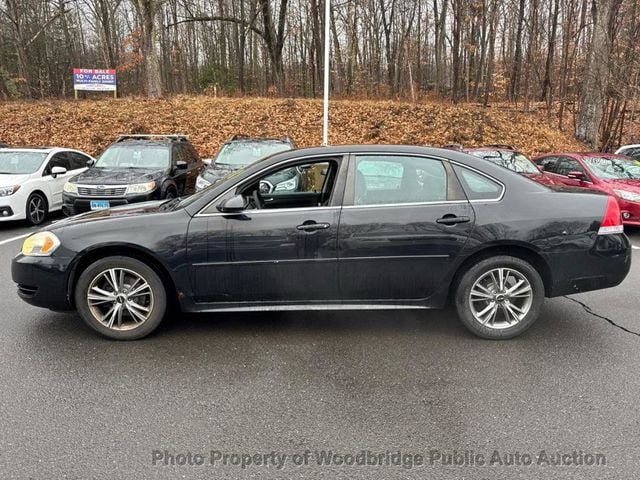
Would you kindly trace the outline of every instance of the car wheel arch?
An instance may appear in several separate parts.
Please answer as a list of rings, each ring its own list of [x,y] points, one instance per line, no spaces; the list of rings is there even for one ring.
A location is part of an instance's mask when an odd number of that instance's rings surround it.
[[[74,307],[74,292],[79,278],[82,272],[98,259],[113,256],[125,256],[139,260],[149,265],[160,277],[167,293],[167,298],[170,307],[177,307],[180,294],[177,289],[173,278],[169,272],[169,269],[163,262],[150,252],[138,246],[129,244],[108,244],[94,246],[77,255],[70,268],[70,272],[67,281],[67,287],[66,292],[68,303]]]
[[[451,281],[450,286],[457,285],[459,278],[473,265],[487,258],[503,255],[512,256],[524,260],[533,266],[539,274],[543,281],[545,290],[545,296],[549,296],[552,289],[553,282],[553,278],[550,267],[544,257],[537,251],[533,248],[519,243],[498,243],[500,244],[487,245],[465,257],[463,261],[458,265]],[[450,298],[453,292],[450,291]]]

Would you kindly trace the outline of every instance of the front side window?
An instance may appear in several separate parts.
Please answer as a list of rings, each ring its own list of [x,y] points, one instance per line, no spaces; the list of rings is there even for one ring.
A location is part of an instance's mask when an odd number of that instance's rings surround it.
[[[545,157],[536,161],[536,163],[546,172],[557,173],[557,169],[558,157]]]
[[[421,157],[385,155],[363,155],[356,158],[354,181],[354,205],[372,205],[443,202],[447,200],[448,184],[448,178],[446,169],[440,161]]]
[[[2,151],[0,154],[0,174],[28,174],[35,173],[42,165],[47,155],[43,153],[33,152]]]
[[[74,152],[70,152],[70,164],[71,170],[81,169],[89,166],[90,158],[84,155]]]
[[[576,172],[585,173],[583,168],[577,160],[569,158],[563,158],[559,163],[556,173],[560,175],[567,176],[572,172]]]
[[[143,169],[164,169],[169,167],[169,163],[170,151],[168,146],[154,145],[113,145],[106,150],[100,157],[95,164],[95,168],[112,169],[136,168]]]

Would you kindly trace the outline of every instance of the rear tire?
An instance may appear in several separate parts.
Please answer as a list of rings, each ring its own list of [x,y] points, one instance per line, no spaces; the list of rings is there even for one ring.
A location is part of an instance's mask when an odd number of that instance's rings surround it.
[[[164,318],[167,308],[167,297],[164,285],[158,274],[149,266],[134,258],[122,256],[113,256],[98,260],[83,271],[78,280],[74,293],[77,310],[83,320],[93,329],[107,337],[119,340],[133,340],[143,338],[155,330]]]
[[[26,219],[29,224],[36,226],[41,224],[45,221],[48,211],[47,199],[41,193],[35,192],[28,197],[26,205]]]
[[[488,258],[470,267],[461,277],[455,293],[455,306],[461,322],[474,334],[485,339],[508,339],[519,335],[529,328],[538,318],[544,299],[544,284],[539,273],[531,264],[519,258],[505,255]]]

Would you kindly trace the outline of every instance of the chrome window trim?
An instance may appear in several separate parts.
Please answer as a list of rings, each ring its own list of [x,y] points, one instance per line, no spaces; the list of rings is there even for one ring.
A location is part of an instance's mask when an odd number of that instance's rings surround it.
[[[344,159],[347,155],[355,156],[359,155],[372,156],[410,156],[445,162],[473,171],[478,174],[485,177],[501,186],[501,194],[497,199],[459,200],[443,201],[433,202],[399,203],[372,205],[357,205],[318,207],[284,208],[277,209],[255,210],[257,209],[243,211],[236,214],[255,213],[265,213],[289,211],[299,211],[325,209],[356,208],[371,208],[413,206],[447,204],[482,203],[494,203],[502,201],[506,191],[506,187],[504,183],[497,179],[475,168],[451,159],[434,155],[428,155],[417,153],[383,152],[384,153],[372,152],[345,152],[332,155],[326,153],[305,157],[304,159],[326,158],[341,157]],[[233,190],[259,176],[262,172],[255,173],[238,184],[233,185],[215,198],[194,215],[194,217],[205,217],[225,215],[229,217],[230,213],[202,213],[206,210],[213,204]],[[300,158],[284,160],[273,165],[270,167],[276,167],[290,163],[295,163],[303,159]]]
[[[264,171],[259,171],[244,179],[242,182],[235,184],[216,197],[193,216],[198,217],[216,216],[220,213],[212,213],[210,214],[202,213],[206,210],[213,204],[223,197],[235,188],[239,188],[239,186],[248,183],[253,179],[261,175]],[[326,153],[284,160],[270,166],[269,168],[276,167],[290,163],[295,163],[299,161],[303,161],[307,159],[324,158],[330,159],[340,157],[344,160],[347,153],[336,153],[333,155]],[[315,210],[321,208],[342,208],[333,206],[334,207],[306,207],[299,209],[302,210],[311,209]],[[269,211],[292,211],[296,209],[287,209],[284,208],[280,209],[272,209]],[[251,210],[255,212],[260,210]],[[229,215],[227,212],[223,215]]]
[[[253,215],[260,214],[291,212],[314,211],[322,210],[323,211],[340,210],[344,207],[336,206],[320,206],[316,207],[306,207],[288,208],[266,209],[259,209],[243,210],[238,212],[228,213],[218,212],[209,214],[201,213],[196,214],[196,216],[204,217],[223,216]]]

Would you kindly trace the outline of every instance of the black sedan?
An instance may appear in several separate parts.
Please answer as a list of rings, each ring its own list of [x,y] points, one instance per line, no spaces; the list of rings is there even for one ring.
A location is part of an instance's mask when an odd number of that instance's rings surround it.
[[[545,296],[550,297],[616,286],[627,276],[631,260],[630,243],[624,234],[616,200],[602,194],[551,189],[489,162],[479,165],[476,158],[450,150],[403,146],[337,146],[282,152],[234,173],[190,197],[97,211],[66,219],[26,239],[21,252],[14,258],[11,272],[21,298],[30,304],[55,310],[76,309],[86,323],[99,332],[114,339],[134,339],[146,336],[157,327],[171,306],[190,312],[222,312],[246,310],[373,309],[441,308],[452,301],[464,325],[480,337],[496,339],[512,338],[527,329],[538,317]],[[261,192],[260,181],[292,166],[302,168],[308,177],[304,190]]]

